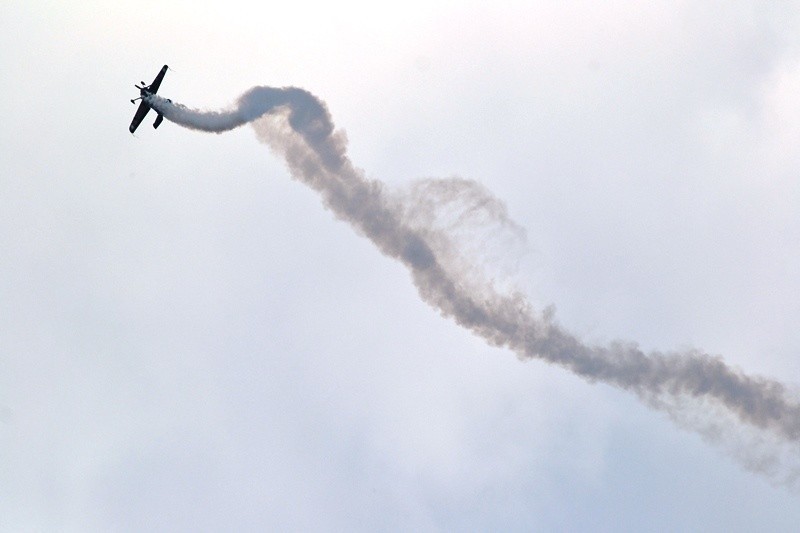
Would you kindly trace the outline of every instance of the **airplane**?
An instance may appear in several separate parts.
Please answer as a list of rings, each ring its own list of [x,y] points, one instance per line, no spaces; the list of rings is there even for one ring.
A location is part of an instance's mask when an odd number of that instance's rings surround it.
[[[164,65],[159,72],[153,82],[149,85],[145,85],[144,81],[141,82],[141,86],[135,85],[136,88],[140,90],[140,97],[131,100],[131,103],[135,103],[136,100],[142,100],[129,127],[129,131],[133,134],[148,112],[152,108],[145,99],[149,96],[156,94],[167,70],[168,66]],[[159,113],[153,125],[157,129],[163,120],[163,115]]]

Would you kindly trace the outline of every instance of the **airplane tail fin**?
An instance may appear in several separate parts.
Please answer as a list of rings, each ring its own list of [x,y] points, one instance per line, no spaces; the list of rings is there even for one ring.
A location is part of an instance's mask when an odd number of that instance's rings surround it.
[[[163,120],[163,115],[159,113],[153,125],[154,128],[158,128],[161,123]]]

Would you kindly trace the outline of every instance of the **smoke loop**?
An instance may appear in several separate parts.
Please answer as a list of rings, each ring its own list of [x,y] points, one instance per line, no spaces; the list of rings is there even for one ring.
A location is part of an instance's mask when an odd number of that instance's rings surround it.
[[[727,365],[721,358],[693,350],[669,353],[644,353],[636,344],[617,342],[607,346],[588,346],[554,322],[552,308],[537,313],[523,293],[515,290],[501,291],[482,269],[469,263],[477,254],[460,246],[458,235],[463,227],[501,227],[524,240],[524,231],[509,217],[502,202],[477,183],[457,178],[419,181],[408,193],[391,195],[381,182],[369,179],[348,160],[345,135],[336,131],[325,104],[304,89],[255,87],[244,93],[228,111],[196,111],[154,95],[147,101],[168,120],[189,128],[218,134],[251,122],[258,138],[285,159],[293,177],[320,193],[324,203],[337,217],[348,222],[383,253],[406,264],[421,297],[442,314],[496,346],[508,347],[522,359],[540,359],[563,367],[591,382],[602,382],[633,393],[652,408],[666,412],[679,426],[690,429],[731,452],[747,469],[761,473],[775,483],[793,487],[800,478],[800,404],[780,382],[748,375]]]

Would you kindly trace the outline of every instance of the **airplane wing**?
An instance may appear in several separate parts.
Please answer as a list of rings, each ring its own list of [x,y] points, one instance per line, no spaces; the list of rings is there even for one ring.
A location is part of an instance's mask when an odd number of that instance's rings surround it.
[[[142,101],[135,114],[129,128],[129,132],[133,133],[142,121],[147,113],[152,108],[146,102]]]
[[[158,90],[166,72],[168,70],[168,66],[164,65],[154,80],[147,88],[151,93],[155,94]]]

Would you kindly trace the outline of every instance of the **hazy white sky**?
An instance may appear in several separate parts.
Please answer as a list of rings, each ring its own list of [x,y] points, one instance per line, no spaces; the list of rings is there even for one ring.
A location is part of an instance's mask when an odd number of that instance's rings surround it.
[[[527,230],[528,248],[499,258],[539,307],[555,304],[557,321],[589,342],[636,341],[646,350],[699,347],[750,373],[779,378],[794,389],[800,381],[800,248],[800,156],[800,54],[798,4],[787,2],[508,2],[488,7],[459,3],[310,3],[252,8],[249,3],[145,2],[115,4],[13,1],[0,7],[0,68],[5,74],[0,105],[0,530],[609,530],[793,531],[800,522],[798,495],[744,469],[724,452],[621,392],[488,346],[420,302],[406,272],[324,209],[314,193],[297,182],[247,127],[221,136],[195,133],[166,122],[154,132],[150,115],[133,138],[128,132],[136,81],[150,82],[164,62],[171,66],[159,93],[194,107],[223,107],[251,85],[301,85],[327,102],[337,126],[348,134],[351,159],[369,175],[400,188],[416,178],[458,176],[479,180],[507,204],[511,216]]]

